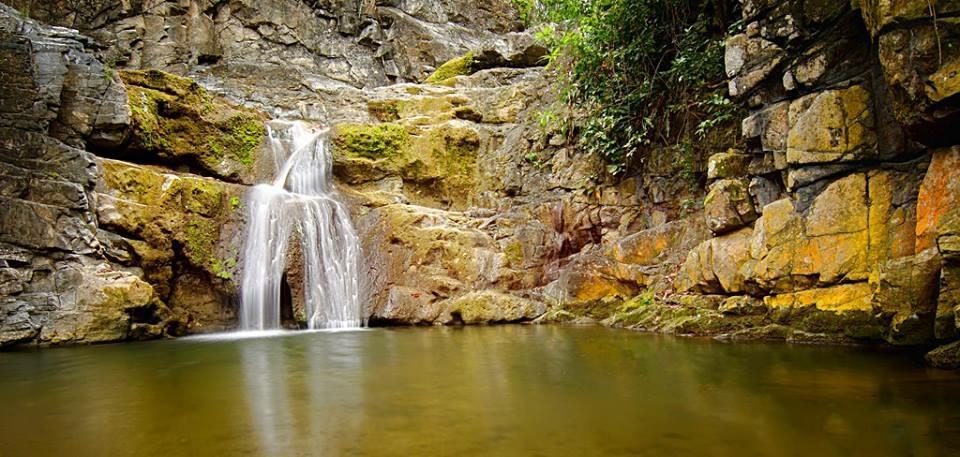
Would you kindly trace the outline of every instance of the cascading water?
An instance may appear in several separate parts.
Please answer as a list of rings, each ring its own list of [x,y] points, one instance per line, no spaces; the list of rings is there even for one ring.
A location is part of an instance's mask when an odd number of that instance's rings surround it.
[[[280,328],[280,297],[289,240],[296,234],[301,241],[304,269],[304,292],[306,320],[309,328],[350,328],[363,326],[359,292],[358,264],[360,257],[359,240],[349,218],[349,213],[331,182],[331,159],[326,131],[314,129],[302,122],[273,122],[268,125],[268,136],[278,172],[273,182],[253,187],[248,196],[248,226],[242,262],[243,272],[241,284],[241,329],[246,330],[267,330]]]

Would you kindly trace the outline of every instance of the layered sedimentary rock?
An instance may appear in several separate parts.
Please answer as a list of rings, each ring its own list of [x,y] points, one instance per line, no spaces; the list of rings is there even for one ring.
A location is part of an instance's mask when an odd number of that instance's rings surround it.
[[[957,102],[949,88],[958,76],[951,69],[955,49],[935,51],[938,46],[954,47],[951,33],[953,10],[949,3],[930,6],[923,2],[776,2],[744,1],[744,31],[727,40],[725,60],[730,94],[750,108],[741,125],[747,149],[719,151],[707,162],[707,185],[702,214],[709,232],[694,239],[692,246],[660,244],[683,259],[671,268],[662,259],[651,262],[668,274],[643,282],[606,273],[602,265],[625,266],[614,250],[591,260],[570,262],[574,272],[561,272],[563,280],[551,285],[553,307],[544,320],[579,320],[584,317],[605,318],[608,324],[651,330],[742,338],[772,338],[815,341],[885,341],[895,344],[924,344],[956,338],[956,272],[952,220],[957,204],[954,129],[943,127],[952,120]],[[651,180],[650,172],[643,169],[637,179]]]
[[[128,68],[157,69],[183,73],[205,66],[222,65],[252,68],[268,66],[359,87],[375,87],[397,82],[422,80],[444,62],[487,43],[493,46],[507,46],[511,33],[523,29],[518,15],[509,0],[495,0],[481,4],[456,0],[384,2],[364,0],[327,0],[315,1],[281,0],[236,1],[212,0],[144,1],[97,0],[90,2],[11,0],[10,5],[44,22],[81,30],[109,48],[104,54],[106,61]]]
[[[190,82],[162,74],[115,73],[92,55],[99,49],[90,39],[70,30],[39,25],[0,5],[0,36],[4,41],[3,53],[5,90],[2,96],[2,184],[3,215],[0,219],[0,241],[3,245],[3,293],[0,302],[0,345],[28,342],[51,344],[103,342],[181,333],[189,329],[231,327],[228,283],[236,260],[230,261],[228,244],[219,241],[232,239],[241,189],[231,184],[172,170],[192,170],[196,164],[216,164],[205,170],[224,177],[241,176],[231,171],[247,167],[228,157],[215,160],[187,160],[164,152],[181,151],[193,158],[216,156],[209,146],[234,140],[236,115],[257,116],[217,100]],[[205,131],[203,147],[174,144],[181,132],[164,130],[168,124],[202,109],[207,119],[190,118],[189,127]],[[99,158],[90,150],[147,164],[167,162],[169,169]],[[247,132],[254,149],[262,141],[262,123],[257,119],[258,131]],[[191,91],[193,99],[169,95],[174,90]]]
[[[457,230],[447,209],[464,209],[483,195],[478,186],[499,189],[498,176],[477,174],[478,161],[489,160],[492,150],[544,79],[534,68],[546,50],[517,29],[516,14],[509,2],[478,6],[464,2],[378,6],[365,3],[305,4],[301,2],[104,2],[80,5],[70,2],[11,2],[19,11],[1,6],[6,45],[2,122],[5,209],[0,225],[4,253],[2,343],[86,343],[229,329],[236,325],[238,263],[246,187],[272,174],[273,160],[263,158],[264,123],[271,115],[337,123],[337,140],[347,153],[337,158],[337,175],[351,190],[358,220],[376,220],[377,214],[358,219],[388,203],[399,204],[388,216],[408,212],[412,218],[437,208],[451,232]],[[447,279],[462,281],[452,294],[432,293],[442,310],[422,322],[473,323],[529,320],[543,312],[544,304],[504,293],[475,293],[490,269],[463,260]],[[444,79],[447,86],[482,69],[491,69],[471,95],[486,113],[485,121],[456,89],[409,85],[369,92],[356,89],[425,78],[444,61],[468,53],[470,66]],[[291,253],[284,283],[292,296],[284,311],[288,324],[296,325],[295,308],[303,308],[297,251]],[[390,277],[390,287],[372,293],[370,313],[401,285]],[[504,258],[499,241],[484,240],[477,245],[489,248],[480,261]],[[400,153],[384,157],[378,142],[393,132]],[[377,319],[413,324],[384,311]],[[423,250],[416,233],[410,230],[411,250]],[[83,31],[42,25],[27,16]],[[409,280],[421,288],[428,275]],[[379,240],[385,225],[368,234]],[[478,124],[495,126],[493,135]],[[193,74],[194,80],[169,73]]]
[[[121,2],[106,0],[76,7],[70,2],[11,2],[32,17],[85,32],[41,26],[3,7],[4,96],[0,120],[4,173],[3,192],[0,342],[92,342],[233,327],[243,188],[271,172],[260,157],[263,120],[296,117],[332,126],[335,178],[348,201],[362,241],[367,317],[376,325],[588,321],[662,332],[800,341],[879,341],[907,345],[947,342],[960,335],[960,187],[960,140],[957,136],[955,2],[888,1],[742,2],[744,29],[727,39],[725,61],[729,93],[749,110],[740,125],[743,145],[719,145],[712,158],[692,158],[679,148],[652,150],[633,175],[619,180],[606,176],[602,162],[577,148],[576,126],[554,125],[546,114],[562,108],[551,73],[538,65],[547,51],[522,29],[509,2],[225,1]],[[296,252],[291,252],[285,283],[293,310],[303,307]],[[949,347],[931,356],[944,367],[956,350]],[[63,294],[63,285],[88,284],[80,294]]]
[[[949,215],[957,203],[944,203],[951,193],[956,171],[944,171],[952,159],[952,149],[941,146],[957,142],[940,124],[951,122],[956,101],[950,99],[952,52],[936,53],[932,30],[942,28],[939,44],[950,43],[950,3],[938,5],[935,11],[923,2],[865,2],[851,5],[847,2],[769,4],[762,2],[744,3],[745,32],[728,39],[726,60],[731,94],[743,100],[752,108],[742,127],[754,158],[737,180],[774,183],[781,193],[775,202],[759,193],[752,196],[758,215],[751,232],[717,233],[726,229],[749,224],[737,199],[743,184],[735,186],[721,179],[715,182],[705,204],[716,236],[690,253],[675,284],[680,292],[739,294],[765,298],[770,321],[803,331],[860,339],[881,339],[897,344],[923,344],[953,333],[949,251],[938,240],[950,237]],[[729,154],[719,154],[711,162],[730,163]]]

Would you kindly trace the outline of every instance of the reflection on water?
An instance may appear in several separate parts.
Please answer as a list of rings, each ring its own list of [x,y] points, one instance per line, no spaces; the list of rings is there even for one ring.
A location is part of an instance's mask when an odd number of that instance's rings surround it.
[[[426,456],[469,455],[524,456],[681,456],[820,455],[931,456],[956,455],[960,448],[960,374],[924,369],[914,356],[852,348],[792,346],[779,344],[724,344],[708,341],[667,338],[599,328],[505,326],[484,328],[387,330],[334,333],[283,334],[270,338],[199,339],[94,347],[0,353],[0,455],[155,456],[183,455],[212,456]]]

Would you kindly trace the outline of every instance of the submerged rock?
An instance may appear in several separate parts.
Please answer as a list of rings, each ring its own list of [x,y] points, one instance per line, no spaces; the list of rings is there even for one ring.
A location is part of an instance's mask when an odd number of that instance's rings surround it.
[[[954,369],[960,369],[960,340],[955,342],[941,346],[927,353],[925,357],[926,362],[935,368]]]

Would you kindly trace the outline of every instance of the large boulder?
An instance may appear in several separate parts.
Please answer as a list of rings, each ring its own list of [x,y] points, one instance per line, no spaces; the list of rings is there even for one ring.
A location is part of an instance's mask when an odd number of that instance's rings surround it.
[[[141,268],[145,279],[153,285],[159,297],[184,318],[189,330],[204,331],[233,327],[234,310],[229,305],[237,283],[240,243],[239,233],[242,217],[244,188],[212,179],[171,173],[165,170],[107,159],[99,159],[102,177],[97,186],[96,215],[100,227],[118,234],[110,237],[111,255],[116,262]]]
[[[790,293],[766,296],[764,301],[775,321],[811,333],[840,335],[856,339],[880,339],[885,325],[874,316],[872,301],[874,296],[874,288],[868,282],[860,282],[838,285],[825,288],[816,288]]]
[[[443,324],[483,324],[516,322],[533,320],[543,314],[546,310],[546,306],[542,303],[495,291],[484,291],[471,293],[439,303],[442,310],[437,322]]]
[[[708,294],[713,293],[737,293],[746,292],[748,287],[745,282],[743,266],[750,261],[750,246],[753,230],[749,227],[705,241],[690,251],[682,267],[675,284],[676,289],[681,292],[689,291]]]
[[[960,340],[941,346],[927,353],[925,359],[928,364],[936,368],[947,369],[960,369]]]
[[[477,130],[462,121],[450,121],[427,127],[406,126],[398,124],[341,124],[336,127],[334,173],[350,185],[364,185],[390,177],[401,177],[408,199],[416,203],[434,207],[464,209],[471,200],[471,191],[475,189],[477,168],[476,163],[481,140]]]
[[[393,204],[373,208],[356,222],[363,245],[369,302],[367,313],[374,324],[442,324],[455,323],[452,313],[459,304],[476,311],[482,308],[485,317],[463,319],[467,323],[514,320],[517,300],[502,300],[506,290],[535,286],[537,279],[537,268],[525,269],[527,254],[521,244],[509,239],[500,244],[487,232],[478,228],[482,221],[463,214],[404,204]],[[476,300],[454,301],[473,292],[487,292]],[[532,261],[535,254],[532,249],[529,254]],[[525,311],[521,316],[530,317]],[[507,308],[497,310],[501,305]]]
[[[940,279],[941,260],[937,249],[929,249],[915,255],[891,260],[879,266],[871,281],[875,285],[876,291],[873,300],[875,309],[890,317],[889,329],[885,337],[887,341],[894,344],[909,345],[923,344],[934,338],[934,320],[936,316],[937,306],[938,283]]]
[[[745,34],[738,34],[727,39],[725,49],[725,64],[726,74],[730,78],[728,86],[730,95],[734,97],[743,97],[754,89],[776,69],[784,57],[784,52],[778,45],[762,37],[752,37]]]

